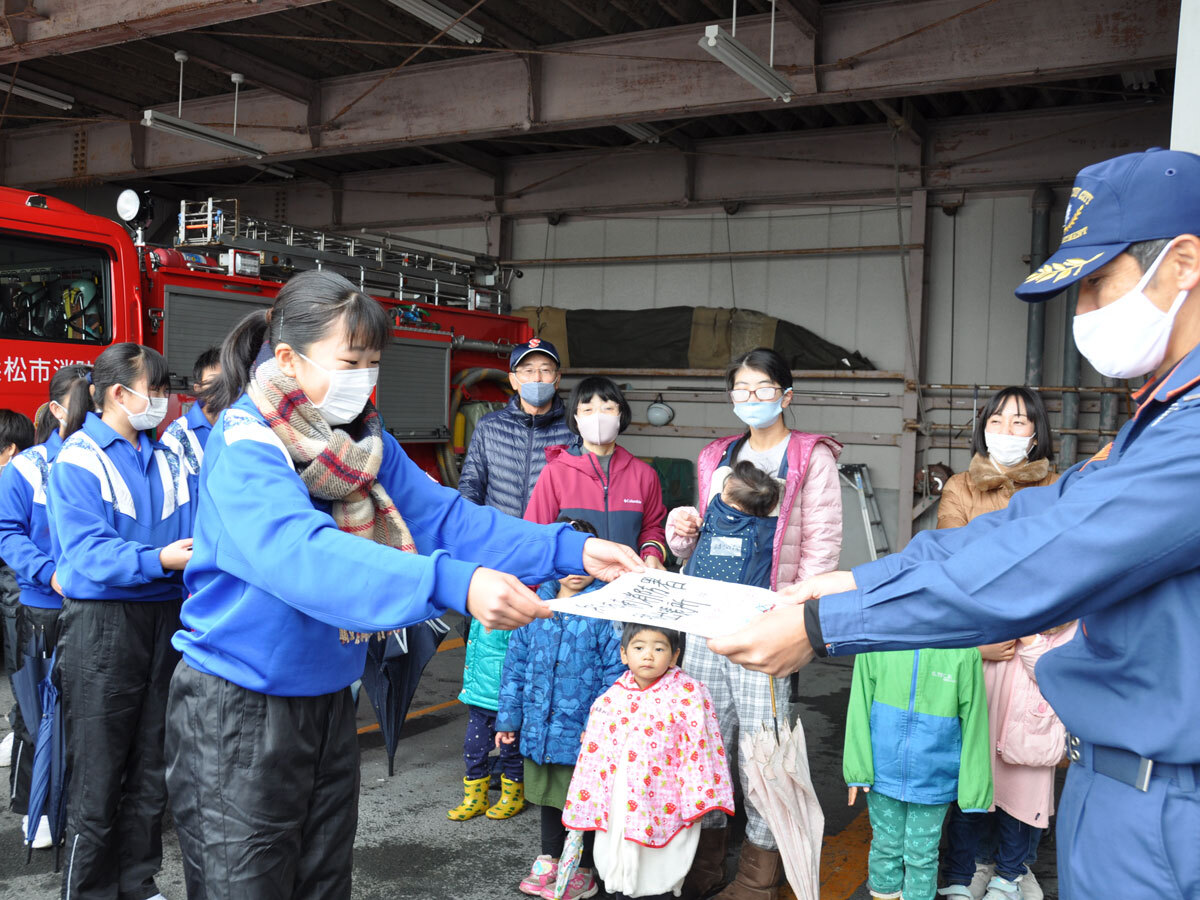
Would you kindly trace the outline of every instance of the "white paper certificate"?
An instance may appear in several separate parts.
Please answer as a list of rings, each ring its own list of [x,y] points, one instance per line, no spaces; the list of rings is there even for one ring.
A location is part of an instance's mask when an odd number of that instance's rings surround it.
[[[777,596],[769,590],[658,570],[648,570],[641,573],[626,573],[600,589],[565,599],[550,600],[549,606],[555,611],[611,620],[655,625],[708,638],[721,636],[734,632],[776,604]]]

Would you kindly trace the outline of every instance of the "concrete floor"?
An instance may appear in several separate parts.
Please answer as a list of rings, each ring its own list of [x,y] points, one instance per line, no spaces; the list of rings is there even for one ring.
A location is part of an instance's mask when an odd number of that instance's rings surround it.
[[[523,896],[515,890],[538,851],[538,815],[531,809],[504,823],[480,817],[465,823],[450,822],[444,813],[461,799],[461,748],[466,708],[453,702],[460,688],[464,649],[455,645],[438,654],[428,668],[412,707],[419,714],[408,722],[397,753],[395,777],[388,777],[386,755],[380,734],[369,731],[361,735],[362,777],[359,825],[355,840],[354,900],[394,900],[441,897],[476,900]],[[846,790],[841,778],[842,726],[850,680],[850,661],[818,661],[801,673],[802,702],[794,709],[804,720],[815,786],[826,815],[826,835],[822,874],[822,900],[866,900],[865,877],[870,832],[862,799],[856,809],[846,807]],[[52,900],[59,896],[60,876],[53,873],[53,853],[37,850],[27,866],[19,832],[19,817],[0,813],[0,900]],[[178,845],[168,823],[159,887],[168,900],[185,900]],[[1042,863],[1035,869],[1049,899],[1055,898],[1052,842],[1048,839],[1042,846]],[[368,729],[375,721],[369,704],[361,698],[359,725]],[[8,679],[0,679],[0,709],[9,709]],[[453,630],[446,643],[457,643]]]

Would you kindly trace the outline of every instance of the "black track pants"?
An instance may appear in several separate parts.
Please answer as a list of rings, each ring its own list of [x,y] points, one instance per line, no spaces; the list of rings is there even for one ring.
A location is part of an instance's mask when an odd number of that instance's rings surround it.
[[[154,878],[162,862],[162,817],[166,804],[164,745],[166,705],[171,673],[180,657],[169,642],[179,627],[180,602],[65,601],[61,618],[57,662],[65,721],[67,752],[67,824],[64,851],[63,900],[146,900],[158,893]]]
[[[10,772],[10,807],[13,812],[23,815],[27,812],[35,741],[31,734],[17,705],[13,718],[14,739]],[[49,654],[53,652],[58,638],[60,610],[21,605],[17,614],[17,657],[16,668],[20,669],[24,662],[25,649],[36,630],[43,629],[45,636],[45,645]]]
[[[172,680],[167,733],[168,781],[173,815],[181,846],[189,900],[348,900],[351,894],[352,854],[358,813],[359,753],[350,689],[316,697],[283,697],[261,694],[199,671],[180,661]]]

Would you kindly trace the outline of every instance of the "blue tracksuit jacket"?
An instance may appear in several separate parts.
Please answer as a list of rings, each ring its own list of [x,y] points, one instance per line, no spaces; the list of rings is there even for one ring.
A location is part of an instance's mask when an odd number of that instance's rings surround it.
[[[52,554],[57,564],[57,577],[67,597],[76,600],[154,601],[181,599],[182,585],[178,572],[165,573],[158,558],[162,547],[190,536],[191,502],[188,480],[177,455],[142,433],[136,448],[92,412],[87,415],[83,427],[65,441],[50,472],[48,496]]]
[[[626,670],[620,659],[620,633],[612,621],[555,612],[551,618],[537,620],[513,632],[504,663],[496,724],[496,731],[519,731],[520,754],[538,764],[574,765],[580,751],[580,737],[586,726],[592,705]],[[558,595],[559,582],[551,581],[540,585],[538,596],[548,601]],[[595,580],[584,592],[598,589],[603,584]]]
[[[172,422],[165,430],[162,436],[162,442],[183,458],[191,475],[198,475],[203,459],[204,450],[212,428],[203,411],[201,404],[197,401],[189,411]]]
[[[1107,448],[1090,461],[1073,467],[1054,485],[1022,490],[1005,509],[979,517],[963,528],[922,532],[900,553],[854,569],[857,590],[820,599],[817,611],[822,642],[829,653],[839,655],[868,650],[972,646],[1028,634],[1077,618],[1083,619],[1075,640],[1045,655],[1037,665],[1038,686],[1071,732],[1087,742],[1122,748],[1163,763],[1200,763],[1200,514],[1200,349],[1195,349],[1140,399],[1139,410]]]
[[[51,587],[51,579],[56,567],[51,552],[50,526],[47,514],[47,489],[50,468],[63,443],[55,430],[45,443],[28,449],[12,459],[0,475],[0,559],[14,570],[21,591],[20,600],[23,605],[48,609],[61,609],[61,598]]]
[[[410,461],[393,437],[384,434],[384,457],[377,477],[407,522],[419,552],[411,555],[338,530],[325,502],[313,498],[294,469],[289,453],[245,395],[219,418],[206,447],[196,521],[194,555],[185,573],[190,596],[182,607],[182,628],[172,640],[191,666],[254,691],[281,696],[316,696],[344,689],[362,674],[367,643],[341,643],[339,629],[367,634],[420,622],[451,608],[464,613],[469,582],[480,565],[504,570],[533,583],[558,574],[582,573],[583,535],[566,526],[538,527],[470,503],[436,482]]]

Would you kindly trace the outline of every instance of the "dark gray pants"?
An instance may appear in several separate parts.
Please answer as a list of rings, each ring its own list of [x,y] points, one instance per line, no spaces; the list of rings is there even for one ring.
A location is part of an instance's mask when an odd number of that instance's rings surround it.
[[[163,749],[169,676],[180,656],[169,643],[179,624],[180,602],[79,601],[66,598],[60,621],[57,664],[61,686],[67,750],[67,812],[62,895],[67,900],[146,900],[158,893],[154,880],[162,861],[162,816],[167,804]]]
[[[261,694],[199,671],[180,661],[172,680],[167,729],[167,774],[171,806],[180,843],[189,900],[348,900],[351,894],[352,856],[358,811],[359,758],[354,709],[349,689],[314,697],[283,697]]]
[[[10,773],[10,807],[13,812],[23,815],[27,812],[35,741],[17,705],[12,720],[14,736]],[[16,644],[18,657],[16,663],[18,669],[23,665],[25,652],[36,630],[44,632],[47,653],[53,653],[58,639],[60,610],[21,605],[18,611]]]

